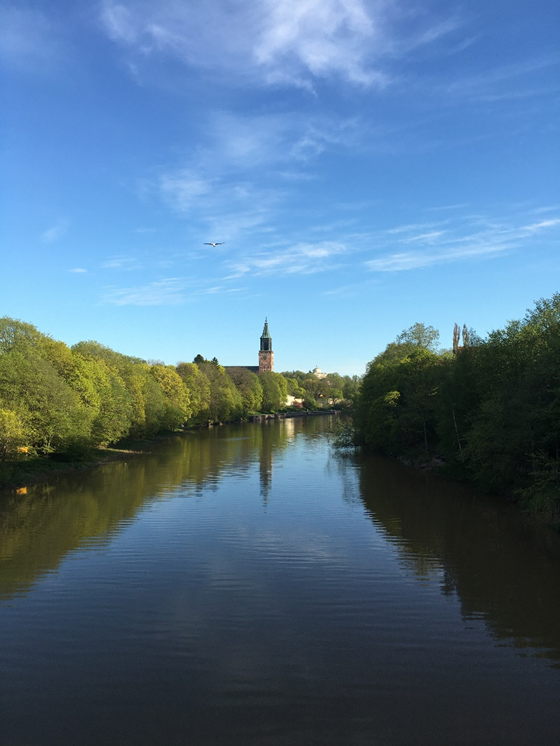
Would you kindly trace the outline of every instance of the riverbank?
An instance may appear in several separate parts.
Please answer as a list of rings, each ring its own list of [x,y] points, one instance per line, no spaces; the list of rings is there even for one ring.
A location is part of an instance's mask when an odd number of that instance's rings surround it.
[[[167,431],[159,434],[151,439],[123,441],[119,447],[93,447],[79,458],[57,454],[50,456],[29,456],[23,455],[16,461],[0,463],[0,492],[26,491],[28,486],[34,485],[47,481],[51,478],[89,471],[116,461],[122,461],[151,452],[159,444],[183,431]],[[256,414],[249,417],[248,421],[252,422],[310,416],[336,414],[335,410],[285,412],[274,414]],[[222,423],[212,423],[213,426]]]
[[[327,410],[322,409],[318,410],[296,410],[285,412],[281,412],[273,414],[261,414],[263,413],[249,415],[248,420],[250,422],[260,422],[268,420],[288,419],[311,416],[332,415],[338,414],[340,410]]]
[[[36,456],[24,457],[17,461],[0,464],[0,492],[25,491],[28,486],[35,485],[53,478],[81,472],[86,472],[113,462],[125,460],[148,453],[157,444],[177,433],[164,433],[150,440],[133,441],[120,448],[102,447],[92,448],[82,460],[64,460],[59,454],[55,457]]]

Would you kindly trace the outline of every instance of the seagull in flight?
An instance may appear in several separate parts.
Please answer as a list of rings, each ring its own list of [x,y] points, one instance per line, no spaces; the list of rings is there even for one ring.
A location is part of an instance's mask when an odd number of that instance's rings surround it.
[[[205,242],[204,245],[209,245],[215,248],[216,247],[220,245],[222,245],[226,242]]]

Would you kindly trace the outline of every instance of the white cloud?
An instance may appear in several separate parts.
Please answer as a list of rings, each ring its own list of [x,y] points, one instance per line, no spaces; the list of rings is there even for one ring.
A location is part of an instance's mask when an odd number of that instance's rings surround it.
[[[185,181],[188,186],[188,197],[207,193],[212,187],[211,174],[222,179],[225,173],[256,171],[275,165],[285,168],[286,164],[300,167],[312,162],[326,150],[335,147],[343,149],[354,148],[371,133],[365,123],[355,118],[332,116],[309,116],[298,113],[278,114],[241,115],[223,111],[213,111],[205,127],[205,145],[199,147],[190,161],[191,174],[187,168],[180,175],[180,181]]]
[[[138,269],[137,259],[133,257],[118,256],[110,259],[102,263],[101,267],[104,269]]]
[[[389,229],[387,231],[388,234],[399,234],[408,233],[419,230],[424,230],[432,227],[436,224],[432,223],[415,223],[411,224],[406,224]]]
[[[554,205],[550,205],[538,207],[533,209],[532,212],[534,214],[540,214],[550,212],[556,212],[560,211],[560,204],[556,204]]]
[[[417,17],[415,32],[399,39],[396,28],[400,8],[391,0],[378,0],[374,3],[361,0],[249,0],[235,3],[225,0],[186,3],[182,0],[160,0],[157,4],[147,0],[103,0],[101,21],[109,37],[132,51],[142,64],[157,56],[171,57],[189,66],[227,75],[236,85],[255,80],[264,85],[281,85],[312,88],[317,80],[336,78],[361,86],[386,86],[390,79],[384,68],[384,63],[417,47],[432,44],[455,29],[458,23],[444,19],[431,20],[426,13]]]
[[[372,271],[381,272],[390,272],[416,269],[476,257],[490,257],[507,250],[512,245],[504,244],[485,244],[481,245],[476,243],[459,249],[455,248],[448,248],[433,253],[420,251],[412,252],[402,252],[396,253],[366,262],[366,266]]]
[[[122,41],[131,44],[137,41],[140,31],[140,27],[136,20],[132,11],[124,5],[112,2],[104,2],[101,14],[101,19],[110,37],[116,41]]]
[[[474,214],[447,219],[439,224],[429,224],[433,228],[443,228],[419,233],[415,231],[426,229],[428,224],[414,224],[396,227],[375,235],[374,239],[379,251],[385,251],[381,255],[365,262],[368,269],[377,272],[387,272],[411,270],[441,264],[477,258],[492,257],[516,249],[523,249],[525,241],[543,230],[550,229],[560,225],[560,219],[554,218],[527,225],[517,225],[503,218],[489,219]],[[414,249],[404,248],[412,244]]]
[[[65,221],[61,221],[46,230],[41,234],[41,241],[48,243],[52,243],[56,241],[62,237],[66,232],[69,224]]]
[[[369,60],[369,51],[381,36],[381,18],[375,17],[372,7],[359,0],[286,0],[282,2],[267,0],[268,12],[268,22],[262,31],[253,50],[254,57],[259,65],[265,70],[270,82],[281,82],[299,79],[303,70],[313,78],[321,78],[337,75],[353,83],[386,85],[387,79],[382,71],[374,69]]]
[[[181,169],[175,172],[161,175],[159,181],[159,188],[164,201],[168,203],[172,208],[180,212],[187,212],[192,206],[196,205],[201,197],[206,197],[212,190],[212,180],[203,177],[188,169]]]
[[[326,148],[347,148],[358,143],[360,136],[358,123],[352,120],[317,118],[311,120],[300,115],[280,115],[236,116],[230,113],[216,112],[208,124],[205,146],[200,146],[183,167],[166,169],[148,186],[168,207],[203,226],[212,240],[223,240],[250,233],[269,233],[277,222],[277,216],[291,190],[285,179],[285,167],[299,172],[298,176],[305,180],[315,161]]]
[[[432,232],[423,233],[418,235],[406,237],[401,241],[406,244],[419,242],[422,243],[435,243],[443,234],[444,236],[445,231],[430,231]]]
[[[525,226],[525,230],[532,233],[536,232],[542,229],[548,228],[560,225],[560,218],[552,219],[543,221]]]
[[[247,255],[240,261],[232,264],[232,273],[230,277],[245,275],[249,273],[253,276],[307,274],[315,273],[333,269],[337,264],[332,259],[348,252],[344,243],[331,241],[319,243],[300,243],[284,248]]]
[[[86,269],[82,268],[74,268],[67,271],[74,273],[86,273],[87,271]]]
[[[205,234],[204,240],[221,241],[230,241],[237,236],[269,231],[273,218],[274,207],[279,197],[279,192],[273,188],[259,187],[247,181],[237,181],[233,178],[213,176],[197,175],[190,169],[180,170],[161,175],[154,185],[155,190],[167,205],[176,212],[196,222]]]
[[[438,212],[455,211],[466,208],[469,205],[466,203],[454,203],[454,204],[438,206],[437,207],[425,208],[425,212]]]

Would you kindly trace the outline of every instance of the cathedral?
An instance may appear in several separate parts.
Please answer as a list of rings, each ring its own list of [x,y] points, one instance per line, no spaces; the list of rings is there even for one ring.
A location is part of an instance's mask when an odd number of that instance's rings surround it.
[[[270,335],[267,319],[265,319],[263,331],[260,340],[260,348],[258,356],[259,365],[258,366],[258,373],[267,372],[272,372],[273,370],[274,354],[272,348],[272,339]]]
[[[258,374],[265,372],[273,372],[274,368],[274,353],[272,349],[272,339],[269,330],[267,318],[265,320],[263,332],[260,338],[260,348],[258,354],[258,366],[225,366],[226,370],[232,370],[236,368],[244,368]]]

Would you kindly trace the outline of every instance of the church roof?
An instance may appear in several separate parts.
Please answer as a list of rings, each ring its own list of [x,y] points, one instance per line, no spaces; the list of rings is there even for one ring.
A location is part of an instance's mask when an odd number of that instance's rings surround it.
[[[269,330],[267,319],[265,319],[265,321],[262,336],[261,334],[261,339],[264,338],[271,338],[271,336]]]

